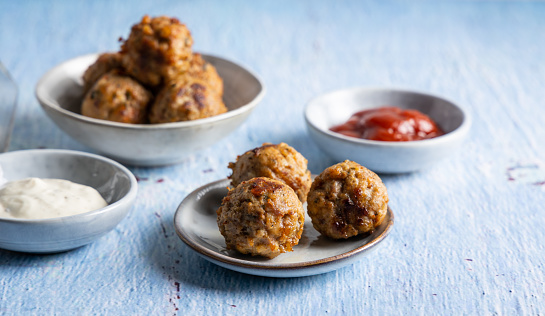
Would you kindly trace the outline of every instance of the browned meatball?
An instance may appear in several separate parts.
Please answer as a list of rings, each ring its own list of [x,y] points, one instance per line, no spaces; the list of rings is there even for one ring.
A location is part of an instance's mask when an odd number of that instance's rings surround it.
[[[202,58],[201,54],[194,53],[191,60],[190,65],[188,72],[191,76],[199,78],[207,82],[212,89],[220,96],[224,95],[223,94],[223,81],[217,72],[214,66],[207,62]]]
[[[387,211],[388,196],[386,188],[379,177],[374,173],[366,168],[354,162],[347,160],[341,163],[334,165],[324,170],[314,181],[308,195],[308,213],[312,220],[314,228],[322,234],[334,239],[348,238],[363,233],[370,232],[382,223]]]
[[[220,114],[228,111],[221,98],[212,90],[208,84],[201,79],[195,78],[188,75],[184,75],[177,78],[165,86],[158,94],[150,110],[150,123],[163,123],[194,120],[204,118]]]
[[[84,92],[87,92],[94,84],[97,80],[105,74],[113,70],[121,67],[121,55],[118,53],[102,53],[97,59],[84,73],[82,78],[84,83]]]
[[[187,71],[190,66],[190,61],[192,54],[191,48],[193,40],[189,31],[185,25],[180,23],[178,19],[164,16],[151,18],[146,15],[139,24],[134,25],[128,38],[124,43],[121,51],[123,56],[122,61],[124,67],[128,73],[142,83],[153,86],[159,85],[162,81],[166,81],[175,77],[179,74]]]
[[[238,157],[235,163],[229,163],[228,167],[234,171],[230,177],[232,186],[236,186],[242,182],[255,177],[266,177],[284,182],[294,190],[303,204],[307,199],[307,194],[310,188],[312,181],[310,172],[307,168],[307,160],[302,155],[289,145],[282,143],[275,145],[267,142],[260,147],[250,150]]]
[[[83,115],[99,119],[107,120],[125,123],[131,123],[138,124],[145,123],[147,119],[147,108],[152,98],[152,94],[136,81],[129,77],[121,75],[116,71],[112,71],[102,76],[92,87],[87,93],[84,98],[81,111]]]
[[[259,177],[243,182],[227,194],[217,212],[217,221],[219,229],[225,240],[228,249],[236,250],[244,254],[259,255],[272,259],[282,253],[292,251],[292,247],[298,244],[302,234],[304,225],[304,212],[302,204],[292,189],[280,181]]]

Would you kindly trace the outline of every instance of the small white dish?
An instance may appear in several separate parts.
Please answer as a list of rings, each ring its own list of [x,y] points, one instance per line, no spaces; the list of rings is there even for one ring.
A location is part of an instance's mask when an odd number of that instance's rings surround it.
[[[174,217],[174,223],[177,234],[189,247],[206,260],[228,269],[254,275],[283,278],[290,277],[301,277],[329,272],[354,263],[375,248],[391,231],[394,221],[394,215],[390,207],[383,223],[372,233],[366,236],[358,236],[345,240],[335,241],[322,236],[313,228],[310,218],[306,215],[305,223],[302,237],[298,245],[294,247],[293,252],[284,253],[273,259],[240,254],[238,252],[226,249],[225,241],[218,228],[216,220],[216,211],[221,204],[223,197],[227,195],[230,180],[225,179],[210,183],[197,189],[187,196],[179,206]]]
[[[137,183],[133,174],[126,168],[120,164],[107,158],[92,154],[77,151],[46,149],[16,151],[0,154],[0,166],[3,171],[3,176],[8,182],[31,177],[63,179],[95,188],[109,204],[105,207],[97,210],[75,215],[48,219],[22,219],[0,218],[0,248],[14,251],[34,253],[51,253],[60,252],[76,248],[87,244],[109,232],[124,218],[134,203],[137,193]]]
[[[83,96],[82,73],[97,59],[98,53],[75,58],[58,65],[46,73],[39,81],[36,87],[36,96],[47,115],[65,132],[77,141],[114,159],[127,164],[141,166],[154,166],[174,164],[180,162],[188,156],[217,142],[240,126],[265,95],[265,86],[256,75],[238,64],[219,57],[202,54],[202,57],[216,68],[224,83],[224,102],[228,109],[228,112],[212,117],[191,121],[157,124],[127,124],[91,118],[80,114],[81,103]]]
[[[429,94],[406,90],[386,88],[371,88],[361,87],[332,92],[318,97],[309,102],[304,110],[305,119],[310,136],[321,149],[339,162],[348,159],[356,162],[376,172],[383,173],[400,173],[417,171],[426,168],[451,155],[460,147],[469,130],[471,123],[469,114],[453,102]],[[415,109],[427,115],[438,124],[445,134],[435,138],[416,141],[400,142],[376,141],[346,136],[329,130],[333,126],[345,123],[355,112],[381,106],[395,106],[404,109]]]

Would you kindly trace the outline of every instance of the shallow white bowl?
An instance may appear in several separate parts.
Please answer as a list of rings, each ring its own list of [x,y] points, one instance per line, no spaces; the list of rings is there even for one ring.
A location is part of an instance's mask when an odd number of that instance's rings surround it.
[[[272,259],[268,259],[257,256],[244,255],[232,250],[227,250],[224,238],[221,234],[217,225],[216,210],[220,207],[222,200],[228,193],[229,179],[223,179],[208,184],[197,189],[187,196],[179,206],[175,214],[174,223],[177,234],[190,248],[203,258],[222,267],[247,274],[280,278],[309,276],[329,272],[354,263],[370,253],[383,241],[393,228],[394,220],[393,211],[389,208],[383,223],[368,235],[360,235],[344,240],[334,240],[321,236],[319,232],[315,230],[307,213],[305,204],[305,223],[303,233],[298,245],[294,246],[293,251],[282,254]]]
[[[460,147],[470,128],[470,118],[467,112],[452,102],[439,97],[424,93],[397,89],[383,88],[367,88],[363,87],[337,91],[320,96],[310,101],[306,107],[304,114],[310,136],[321,149],[339,162],[349,159],[358,163],[376,172],[385,173],[400,173],[416,171],[426,168],[449,156]],[[418,141],[398,142],[375,141],[351,137],[330,131],[329,128],[347,121],[355,112],[382,106],[395,106],[405,109],[415,109],[427,115],[436,122],[446,134],[432,139]]]
[[[36,87],[36,95],[42,107],[47,114],[60,128],[77,141],[106,155],[121,162],[133,165],[150,166],[174,164],[181,161],[186,157],[220,140],[241,125],[265,94],[265,87],[255,74],[235,63],[218,57],[202,54],[203,58],[214,66],[224,81],[224,102],[229,110],[227,113],[200,120],[160,124],[126,124],[91,118],[81,115],[80,110],[83,92],[81,75],[96,60],[98,53],[75,58],[58,65],[46,73],[39,81]]]
[[[0,154],[0,166],[3,171],[5,180],[12,181],[31,177],[63,179],[95,188],[110,205],[100,209],[76,215],[49,219],[14,219],[0,218],[0,248],[16,251],[35,253],[49,253],[65,251],[85,245],[100,237],[113,229],[127,214],[134,202],[137,192],[137,183],[133,174],[126,168],[120,164],[107,158],[92,154],[75,151],[43,149],[45,150],[27,150],[17,151]]]

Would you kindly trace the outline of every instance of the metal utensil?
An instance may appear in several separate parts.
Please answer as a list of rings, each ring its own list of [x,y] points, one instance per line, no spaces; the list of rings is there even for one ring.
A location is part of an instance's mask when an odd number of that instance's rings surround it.
[[[0,61],[0,152],[6,152],[9,146],[11,134],[13,128],[15,109],[17,104],[18,92],[18,88],[8,71]]]

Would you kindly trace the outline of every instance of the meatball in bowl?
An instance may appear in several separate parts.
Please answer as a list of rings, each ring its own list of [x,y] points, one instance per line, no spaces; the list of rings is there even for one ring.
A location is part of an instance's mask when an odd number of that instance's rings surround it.
[[[81,108],[81,113],[85,116],[105,120],[123,123],[142,124],[147,123],[147,117],[148,107],[152,99],[152,95],[149,91],[136,81],[114,70],[99,77],[95,83],[90,87],[83,100]]]
[[[264,96],[265,88],[261,80],[249,70],[231,61],[219,57],[192,52],[193,39],[186,26],[175,18],[161,17],[152,18],[145,16],[141,21],[133,26],[127,40],[123,42],[120,51],[82,56],[65,62],[48,71],[39,81],[36,87],[36,96],[47,115],[65,132],[77,141],[96,151],[126,164],[144,166],[168,165],[180,162],[188,156],[217,142],[241,125]]]
[[[158,94],[153,105],[151,106],[149,118],[151,123],[165,123],[195,120],[215,116],[227,112],[227,110],[221,98],[207,82],[201,79],[189,76],[182,76],[170,81]]]
[[[123,67],[127,69],[128,73],[139,81],[147,85],[154,86],[159,85],[162,81],[171,79],[177,76],[180,72],[184,72],[188,70],[190,66],[190,59],[192,55],[192,49],[193,39],[188,28],[176,18],[163,16],[154,17],[144,16],[140,22],[132,26],[128,39],[124,42],[121,48],[122,60]]]

